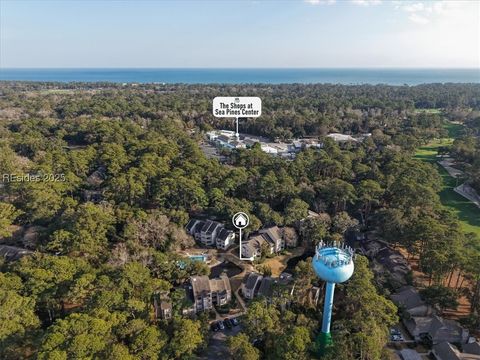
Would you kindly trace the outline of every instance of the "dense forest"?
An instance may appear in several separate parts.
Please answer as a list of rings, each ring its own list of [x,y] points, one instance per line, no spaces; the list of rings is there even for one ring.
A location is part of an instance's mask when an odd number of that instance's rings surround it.
[[[178,314],[170,321],[155,319],[152,299],[170,296],[177,311],[185,300],[178,288],[190,275],[210,273],[206,264],[182,259],[176,251],[194,244],[183,228],[191,215],[205,214],[227,222],[239,209],[250,214],[249,232],[268,224],[294,225],[306,217],[309,209],[322,214],[319,218],[308,220],[301,236],[302,245],[310,249],[322,239],[342,241],[347,231],[374,231],[393,246],[401,246],[417,257],[422,271],[430,277],[431,287],[438,287],[456,271],[477,285],[466,290],[471,301],[472,325],[480,321],[480,238],[462,232],[455,215],[445,208],[439,201],[440,177],[434,166],[412,158],[416,147],[445,135],[444,122],[448,119],[465,123],[470,132],[450,149],[468,164],[472,183],[480,190],[480,86],[471,84],[435,84],[415,86],[273,85],[144,85],[27,83],[1,82],[0,87],[0,173],[18,176],[4,178],[0,186],[0,242],[33,250],[32,255],[0,264],[0,358],[79,359],[193,359],[208,343],[208,317],[186,318]],[[383,296],[388,289],[377,287],[366,258],[357,257],[355,277],[339,289],[335,315],[338,336],[329,358],[342,359],[382,359],[390,325],[397,321],[395,306]],[[302,305],[299,298],[287,311],[279,304],[255,301],[245,316],[245,332],[228,340],[234,359],[310,359],[322,312]],[[264,153],[259,147],[233,151],[228,166],[205,156],[198,145],[204,131],[214,128],[233,128],[233,122],[212,117],[211,100],[219,96],[260,96],[263,101],[263,115],[257,119],[241,119],[241,132],[281,139],[308,136],[324,139],[323,149],[306,149],[290,161]],[[372,133],[363,143],[342,146],[323,136],[331,132],[351,134]],[[298,286],[316,282],[309,264],[300,261],[294,273]],[[420,109],[439,109],[442,114],[427,112]],[[28,174],[37,178],[19,181]],[[186,265],[177,267],[180,258]]]

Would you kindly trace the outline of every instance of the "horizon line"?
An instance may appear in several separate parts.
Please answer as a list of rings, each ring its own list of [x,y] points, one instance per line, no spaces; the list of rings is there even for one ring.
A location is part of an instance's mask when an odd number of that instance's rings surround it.
[[[480,71],[480,67],[413,67],[381,66],[353,67],[328,67],[330,66],[323,67],[134,67],[93,67],[87,66],[89,67],[0,67],[0,71],[3,70],[349,70],[363,70],[361,69],[370,70],[376,69],[395,70],[413,70],[434,69],[443,70],[441,69],[450,70],[476,70]]]

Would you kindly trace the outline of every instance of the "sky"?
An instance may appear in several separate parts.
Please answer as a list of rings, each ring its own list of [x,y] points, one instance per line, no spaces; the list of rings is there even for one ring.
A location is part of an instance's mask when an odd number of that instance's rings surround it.
[[[434,67],[445,68],[480,67],[480,1],[392,1],[370,0],[222,1],[166,1],[130,1],[74,0],[50,1],[0,0],[0,67],[53,68],[67,67],[80,68],[129,68],[202,67],[219,68],[304,67],[308,68],[343,67],[402,67],[413,68]]]

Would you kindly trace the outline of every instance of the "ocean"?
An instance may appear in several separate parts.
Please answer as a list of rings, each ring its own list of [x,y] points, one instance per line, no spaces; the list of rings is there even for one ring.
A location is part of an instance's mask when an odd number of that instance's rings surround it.
[[[104,82],[127,83],[175,83],[198,84],[243,84],[247,83],[286,84],[299,83],[303,84],[320,83],[343,84],[363,84],[416,85],[426,83],[480,83],[480,69],[422,69],[360,68],[356,69],[336,68],[321,68],[309,69],[287,68],[283,69],[249,68],[237,69],[227,68],[188,68],[128,69],[110,68],[40,69],[25,69],[0,69],[0,80],[34,81],[47,82]]]

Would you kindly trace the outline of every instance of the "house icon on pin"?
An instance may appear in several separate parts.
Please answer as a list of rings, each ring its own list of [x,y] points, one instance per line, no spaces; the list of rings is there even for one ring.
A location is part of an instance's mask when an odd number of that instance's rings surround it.
[[[243,212],[239,212],[233,216],[233,224],[236,228],[241,229],[245,228],[249,224],[249,220],[248,216],[244,213]]]

